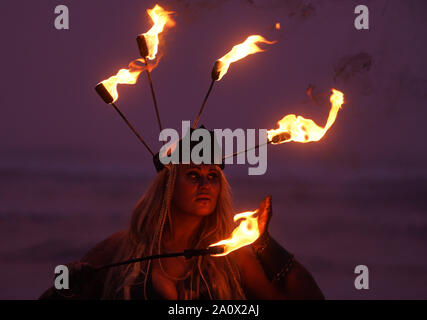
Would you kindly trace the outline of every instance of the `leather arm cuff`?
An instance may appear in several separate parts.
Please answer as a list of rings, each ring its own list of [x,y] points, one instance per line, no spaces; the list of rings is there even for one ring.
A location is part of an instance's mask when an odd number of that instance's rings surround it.
[[[276,281],[286,276],[292,267],[294,263],[294,256],[286,250],[275,240],[266,232],[258,239],[252,245],[253,249],[254,249],[258,259],[260,262],[268,279],[271,281]]]

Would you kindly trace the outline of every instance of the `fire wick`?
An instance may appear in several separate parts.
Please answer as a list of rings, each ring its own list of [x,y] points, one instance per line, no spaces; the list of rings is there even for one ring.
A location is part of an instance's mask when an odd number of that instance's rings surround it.
[[[224,252],[224,247],[213,246],[215,247],[211,247],[204,249],[187,249],[182,252],[171,253],[165,254],[161,254],[132,259],[120,262],[109,264],[104,265],[96,268],[97,270],[101,270],[117,266],[129,264],[143,261],[150,260],[175,257],[184,256],[187,260],[193,257],[207,255],[220,254]]]
[[[124,121],[137,137],[143,144],[150,153],[154,156],[154,153],[144,140],[138,133],[136,130],[120,110],[116,105],[113,98],[106,88],[102,82],[95,87],[96,91],[104,101],[105,103],[110,104],[112,105],[119,114]]]
[[[202,105],[196,118],[193,124],[192,128],[195,129],[198,123],[205,106],[205,105],[214,85],[215,81],[218,81],[220,73],[221,61],[217,60],[214,65],[211,74],[211,78],[212,80],[210,86],[204,99]]]

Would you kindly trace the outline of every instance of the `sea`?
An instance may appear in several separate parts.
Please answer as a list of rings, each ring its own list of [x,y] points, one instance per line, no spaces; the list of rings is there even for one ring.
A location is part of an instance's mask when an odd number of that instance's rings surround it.
[[[395,176],[367,175],[363,177],[326,179],[295,174],[285,179],[252,177],[243,175],[229,177],[236,211],[254,210],[265,196],[271,194],[273,198],[273,215],[270,226],[270,233],[285,248],[292,253],[311,273],[327,299],[427,299],[427,181],[426,176]],[[0,299],[36,299],[53,283],[55,266],[78,260],[92,247],[113,233],[127,227],[133,207],[152,181],[154,174],[131,169],[91,168],[70,170],[61,168],[15,168],[9,166],[0,169]],[[357,289],[355,268],[360,265],[367,266],[369,273],[369,289]]]

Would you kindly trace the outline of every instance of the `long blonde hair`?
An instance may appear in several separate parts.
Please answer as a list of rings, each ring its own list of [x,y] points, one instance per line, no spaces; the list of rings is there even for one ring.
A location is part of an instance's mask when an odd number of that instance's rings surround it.
[[[173,227],[170,208],[178,169],[178,165],[169,165],[159,172],[151,185],[135,206],[131,219],[130,226],[127,232],[127,238],[124,242],[120,251],[115,258],[116,261],[124,260],[161,253],[162,238],[166,230],[173,233]],[[245,295],[241,285],[239,270],[231,257],[227,256],[220,257],[200,256],[191,271],[190,286],[190,294],[178,293],[186,299],[198,299],[202,285],[211,299],[244,299]],[[218,170],[220,181],[220,192],[215,211],[204,218],[195,236],[192,248],[206,248],[211,244],[226,238],[230,235],[233,229],[233,209],[231,199],[231,190],[222,170]],[[145,299],[147,299],[147,285],[151,262],[146,261],[127,265],[117,268],[112,268],[109,272],[104,288],[103,297],[108,299],[115,298],[131,299],[131,287],[137,285],[143,285]],[[138,281],[141,277],[144,281]]]

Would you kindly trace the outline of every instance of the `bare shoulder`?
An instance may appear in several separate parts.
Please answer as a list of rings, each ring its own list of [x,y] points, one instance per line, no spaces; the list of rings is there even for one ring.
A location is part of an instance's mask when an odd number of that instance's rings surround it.
[[[101,265],[109,263],[113,260],[115,256],[125,242],[128,241],[127,232],[125,230],[114,233],[107,238],[99,243],[85,254],[81,260],[82,262],[86,262],[95,265]]]

